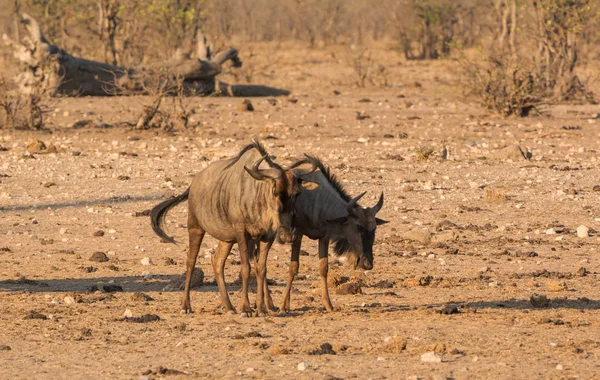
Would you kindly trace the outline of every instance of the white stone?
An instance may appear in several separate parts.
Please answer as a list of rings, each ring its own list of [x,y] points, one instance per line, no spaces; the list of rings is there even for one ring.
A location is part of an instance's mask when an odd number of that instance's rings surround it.
[[[432,351],[425,353],[421,355],[420,359],[422,362],[431,363],[441,363],[442,361],[442,355]]]
[[[368,141],[368,139],[361,137],[356,140],[360,143],[367,143]]]
[[[152,265],[152,260],[150,258],[146,257],[143,257],[145,258],[141,259],[140,263],[143,265]]]
[[[559,363],[556,367],[556,370],[562,370],[565,368],[560,364]]]
[[[308,365],[304,362],[302,362],[298,364],[297,369],[300,371],[304,371],[308,369]]]
[[[115,229],[110,229],[109,228],[108,233],[113,234],[117,232]]]
[[[556,234],[556,231],[552,228],[547,229],[545,232],[547,235],[552,235]]]
[[[67,228],[64,228],[64,227],[60,229],[59,233],[62,235],[63,235],[67,232]]]
[[[75,304],[76,302],[74,298],[75,297],[69,296],[65,296],[63,300],[65,304],[72,305],[70,304]]]
[[[589,237],[589,229],[588,227],[584,225],[580,225],[577,229],[577,236],[580,238],[585,238]]]
[[[124,318],[132,318],[133,316],[133,314],[131,310],[130,309],[126,309],[123,315]]]

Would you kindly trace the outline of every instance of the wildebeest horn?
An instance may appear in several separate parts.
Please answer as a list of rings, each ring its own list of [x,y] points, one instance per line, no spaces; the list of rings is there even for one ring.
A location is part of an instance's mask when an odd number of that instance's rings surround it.
[[[297,177],[299,177],[313,173],[318,167],[318,163],[319,161],[315,157],[305,154],[305,158],[301,160],[298,161],[291,166],[293,174]],[[297,167],[301,165],[306,163],[310,163],[312,168],[308,169],[301,169]]]
[[[370,209],[374,211],[375,215],[376,214],[380,211],[383,205],[384,201],[384,196],[383,192],[382,192],[379,199],[377,204],[373,207]]]
[[[359,201],[366,193],[366,191],[353,198],[350,201],[347,206],[347,211],[349,215],[356,215],[356,214],[353,208],[357,206],[358,199]]]
[[[268,155],[263,155],[259,160],[255,162],[252,168],[244,167],[247,172],[256,180],[264,180],[268,178],[275,179],[279,178],[280,174],[280,170],[276,169],[267,169],[263,170],[259,169],[260,164],[266,159],[269,161]]]

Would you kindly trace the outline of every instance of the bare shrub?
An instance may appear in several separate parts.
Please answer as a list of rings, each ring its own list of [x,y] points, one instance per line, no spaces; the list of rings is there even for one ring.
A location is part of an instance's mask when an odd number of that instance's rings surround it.
[[[505,191],[504,191],[500,189],[496,189],[486,188],[484,192],[485,199],[489,201],[499,202],[506,201],[509,199]]]
[[[460,2],[449,0],[411,0],[406,2],[398,3],[390,15],[396,34],[401,49],[407,59],[435,59],[447,56],[450,52],[453,44],[457,44],[469,46],[473,44],[479,31],[476,26],[481,25],[481,20],[476,22],[478,2],[474,1],[466,1]]]
[[[536,70],[531,66],[533,62],[527,62],[504,55],[495,55],[482,58],[482,61],[475,60],[461,59],[463,74],[463,88],[466,94],[472,96],[488,109],[505,116],[513,115],[522,116],[528,116],[531,111],[541,104],[544,98],[544,89]]]
[[[351,51],[351,65],[354,71],[356,85],[361,88],[366,86],[367,80],[371,80],[371,75],[374,65],[371,51],[367,49],[360,50],[357,54],[353,48]]]
[[[594,96],[576,74],[576,69],[579,62],[579,38],[582,30],[599,17],[600,7],[594,0],[530,0],[530,8],[525,7],[521,10],[524,14],[523,20],[531,20],[521,28],[527,32],[515,36],[517,16],[510,16],[510,23],[505,16],[499,19],[500,36],[509,33],[508,43],[493,44],[488,53],[478,60],[460,59],[463,70],[463,87],[466,93],[474,96],[485,107],[506,116],[511,115],[526,116],[540,104],[564,101],[574,101],[595,103]],[[510,13],[516,12],[516,8],[510,7]],[[498,38],[500,42],[507,41],[503,38]],[[511,25],[509,29],[507,22]]]
[[[31,129],[38,130],[44,128],[44,115],[48,112],[50,99],[49,92],[40,86],[36,86],[31,88],[29,93],[23,94],[15,86],[10,84],[4,78],[0,78],[0,112],[2,123],[0,127],[10,129]]]

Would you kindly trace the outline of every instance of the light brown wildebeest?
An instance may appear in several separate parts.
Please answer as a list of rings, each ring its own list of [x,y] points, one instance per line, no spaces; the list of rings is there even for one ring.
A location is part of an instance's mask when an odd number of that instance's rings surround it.
[[[327,283],[328,269],[328,249],[330,240],[335,243],[334,250],[336,255],[345,255],[353,267],[368,270],[373,269],[373,246],[376,227],[387,222],[375,216],[383,207],[384,197],[382,193],[377,204],[370,208],[360,207],[357,202],[365,193],[361,194],[354,198],[350,197],[329,169],[319,160],[308,155],[306,159],[296,163],[291,167],[296,167],[307,162],[315,163],[319,170],[302,177],[309,181],[309,185],[301,187],[299,196],[296,200],[295,222],[297,237],[292,243],[291,259],[288,282],[280,311],[290,311],[290,294],[293,281],[299,270],[299,258],[302,236],[319,240],[319,268],[322,290],[322,303],[326,310],[333,311],[333,307],[330,300]],[[264,302],[273,310],[273,304],[265,280],[263,292],[265,298]],[[262,260],[270,245],[265,247],[260,243],[255,254]],[[224,263],[227,257],[228,251],[218,249],[217,260]]]
[[[292,168],[286,169],[271,161],[263,146],[256,141],[242,149],[236,158],[216,162],[211,164],[194,178],[190,187],[183,194],[163,202],[153,208],[151,212],[152,227],[156,234],[167,241],[174,242],[162,229],[165,216],[172,207],[188,199],[188,221],[189,249],[182,307],[182,312],[187,313],[191,312],[190,296],[190,284],[197,257],[205,232],[221,241],[212,261],[222,300],[226,309],[235,312],[226,292],[222,270],[223,266],[216,259],[223,250],[229,251],[234,243],[239,245],[242,277],[242,312],[248,315],[252,313],[248,297],[248,281],[250,270],[248,241],[261,241],[270,246],[276,237],[281,242],[293,242],[296,238],[296,232],[293,224],[296,200],[303,177],[316,170],[316,165],[309,169]],[[262,289],[266,274],[266,262],[259,261],[257,269],[258,277],[257,306],[258,314],[264,310]],[[258,168],[264,160],[270,167],[265,169]]]

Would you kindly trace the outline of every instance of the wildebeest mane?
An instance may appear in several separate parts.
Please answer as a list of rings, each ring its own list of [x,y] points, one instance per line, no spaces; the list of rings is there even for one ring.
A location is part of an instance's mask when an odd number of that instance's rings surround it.
[[[308,162],[312,159],[316,163],[317,167],[323,174],[327,180],[338,193],[344,201],[349,202],[352,198],[346,191],[340,182],[335,175],[331,173],[330,168],[323,163],[320,158],[314,156],[306,155],[308,159],[303,159],[298,161],[292,165],[292,168]]]
[[[352,198],[346,191],[341,183],[333,173],[332,175],[330,168],[323,163],[320,158],[308,155],[306,155],[307,159],[302,159],[293,164],[292,167],[295,167],[311,161],[311,160],[315,162],[317,167],[345,202],[349,202]],[[335,256],[340,256],[348,252],[350,247],[348,240],[344,237],[337,238],[333,238]]]
[[[251,143],[246,146],[239,152],[237,156],[233,158],[232,162],[225,167],[226,169],[232,166],[239,161],[240,158],[247,152],[252,149],[256,149],[260,154],[262,156],[268,155],[267,151],[261,143],[255,138]],[[282,170],[281,166],[276,163],[271,161],[270,163],[272,167]]]

